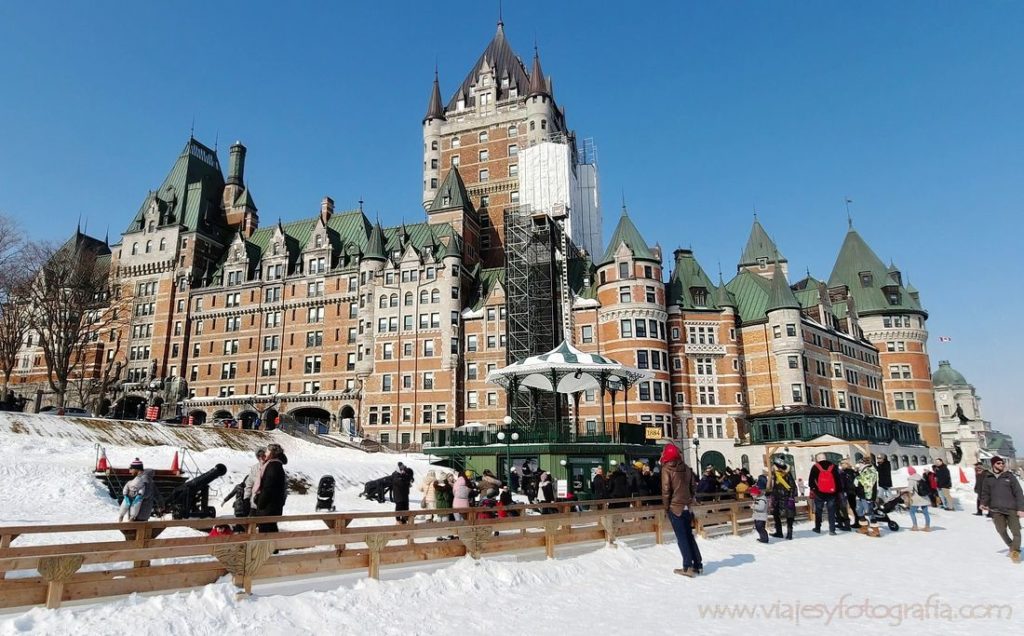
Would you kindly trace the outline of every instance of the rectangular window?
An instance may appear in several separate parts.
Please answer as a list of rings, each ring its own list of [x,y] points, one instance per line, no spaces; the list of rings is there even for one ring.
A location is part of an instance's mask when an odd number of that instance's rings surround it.
[[[645,298],[647,303],[655,303],[656,299],[655,288],[652,286],[645,286]]]
[[[432,390],[434,387],[434,372],[424,372],[423,377],[423,390]]]
[[[430,339],[423,342],[423,357],[434,357],[434,339]]]
[[[478,349],[478,335],[467,335],[467,351],[472,352],[476,352]]]
[[[393,343],[384,343],[382,350],[382,358],[385,360],[390,360],[394,358],[394,347]]]
[[[698,386],[698,400],[700,405],[713,405],[717,404],[715,387],[711,386]]]
[[[795,337],[797,334],[796,325],[791,323],[786,324],[786,331],[788,337]]]
[[[383,374],[381,377],[381,390],[384,392],[392,392],[392,378],[391,374]]]
[[[647,338],[647,325],[646,320],[642,319],[635,319],[635,333],[637,338]]]
[[[474,409],[478,408],[478,395],[476,391],[468,391],[467,394],[467,408]]]
[[[795,355],[789,355],[788,358],[788,367],[791,369],[799,369],[799,357]]]
[[[792,400],[799,403],[803,401],[803,388],[801,384],[791,384]]]
[[[632,333],[632,326],[633,324],[631,319],[621,319],[620,322],[620,336],[623,338],[631,338],[633,334]]]
[[[477,363],[469,363],[467,366],[467,380],[476,380],[478,377],[478,367]]]
[[[639,399],[642,401],[651,401],[650,382],[642,382],[638,384],[638,389]]]
[[[782,334],[781,327],[780,325],[774,325],[773,328],[773,337],[776,338],[781,338]]]
[[[322,364],[322,359],[320,355],[313,356],[305,356],[304,373],[307,374],[316,374],[321,372]]]
[[[649,368],[648,351],[644,350],[640,350],[636,352],[637,366],[640,369],[645,369]]]

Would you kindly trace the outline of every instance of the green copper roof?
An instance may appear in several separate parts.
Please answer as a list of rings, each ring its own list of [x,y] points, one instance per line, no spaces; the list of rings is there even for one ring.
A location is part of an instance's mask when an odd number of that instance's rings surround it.
[[[801,306],[789,285],[780,265],[777,261],[775,265],[770,287],[770,290],[765,311],[770,312],[783,309],[795,309],[799,310]]]
[[[793,291],[795,296],[802,307],[809,307],[816,306],[819,302],[820,298],[819,287],[820,281],[809,274],[806,277],[792,286]]]
[[[448,172],[427,212],[430,213],[454,209],[461,209],[473,212],[474,208],[458,169],[453,166]]]
[[[235,203],[236,207],[251,208],[253,211],[258,209],[254,202],[250,192],[246,186],[236,198]]]
[[[568,259],[568,281],[570,289],[580,298],[591,299],[596,299],[596,271],[588,255],[582,255],[581,257]]]
[[[950,361],[939,361],[939,368],[932,374],[932,382],[935,387],[946,386],[963,386],[969,384],[963,375],[951,367]]]
[[[892,273],[871,249],[859,234],[851,227],[847,233],[829,279],[829,287],[847,286],[855,302],[857,313],[861,315],[905,311],[924,313],[918,301],[892,277]],[[887,288],[895,293],[892,298],[882,288]]]
[[[715,304],[721,309],[728,307],[737,308],[737,303],[731,292],[728,289],[722,278],[720,272],[719,277],[719,282],[715,297]]]
[[[758,265],[758,259],[766,259],[768,263],[773,263],[777,260],[782,262],[786,262],[774,241],[770,237],[757,218],[755,218],[745,247],[741,255],[739,267]]]
[[[604,256],[598,264],[599,266],[614,262],[615,254],[623,243],[631,250],[634,258],[654,261],[658,260],[633,223],[627,213],[624,206],[618,223],[613,233]]]
[[[668,283],[667,293],[668,297],[668,304],[691,310],[711,309],[716,310],[720,308],[716,301],[716,289],[694,256],[692,251],[687,249],[681,249],[674,252],[675,266]]]
[[[148,194],[134,218],[124,233],[138,232],[144,230],[144,215],[154,201],[159,211],[159,225],[181,224],[189,231],[202,231],[209,235],[218,235],[224,230],[224,218],[220,208],[224,182],[216,152],[191,137],[161,185],[156,191]]]
[[[369,259],[385,260],[386,258],[383,229],[378,221],[373,227],[370,233],[363,256],[364,258]]]
[[[474,311],[482,309],[493,290],[499,285],[505,286],[505,270],[503,266],[498,268],[490,268],[484,269],[478,268],[475,273],[476,276],[474,282],[471,299],[469,305]]]
[[[746,270],[743,270],[725,286],[734,298],[741,321],[746,323],[763,321],[765,317],[770,287],[770,282],[763,277]]]

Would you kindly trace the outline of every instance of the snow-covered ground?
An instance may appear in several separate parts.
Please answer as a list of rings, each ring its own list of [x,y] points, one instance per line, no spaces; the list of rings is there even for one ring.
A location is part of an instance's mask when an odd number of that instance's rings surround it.
[[[752,631],[781,633],[865,629],[873,633],[977,634],[993,630],[1009,634],[1024,627],[1024,566],[1012,564],[987,518],[973,516],[973,494],[968,483],[957,495],[966,511],[933,511],[933,532],[886,532],[878,539],[855,534],[815,535],[807,524],[798,525],[794,540],[759,544],[749,535],[700,541],[706,575],[692,580],[672,574],[680,559],[674,543],[654,547],[651,537],[626,540],[617,547],[559,547],[556,561],[544,560],[542,551],[383,570],[381,582],[359,574],[256,584],[253,598],[235,599],[235,587],[225,581],[186,593],[130,597],[105,603],[0,615],[0,634],[284,634],[495,634],[677,633],[732,634]],[[98,521],[116,518],[116,506],[92,479],[93,448],[72,438],[46,438],[0,432],[7,460],[0,464],[0,523]],[[383,508],[355,497],[363,480],[391,471],[398,457],[316,447],[280,435],[290,459],[288,469],[307,474],[312,481],[329,472],[339,478],[339,510]],[[230,470],[221,490],[241,476],[251,460],[244,451],[212,449],[195,455],[202,468],[223,462]],[[173,448],[107,448],[109,458],[119,466],[136,455],[154,466],[169,464]],[[286,513],[312,512],[315,496],[289,496]],[[420,477],[428,466],[423,458],[410,457],[408,462]],[[910,520],[904,512],[893,516],[905,528]]]

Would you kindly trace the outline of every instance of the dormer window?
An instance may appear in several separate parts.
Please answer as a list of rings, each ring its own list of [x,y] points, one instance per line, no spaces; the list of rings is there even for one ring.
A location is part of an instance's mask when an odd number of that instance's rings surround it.
[[[279,254],[280,248],[280,244],[278,243],[274,243],[272,252],[274,256],[280,255]]]
[[[869,271],[864,271],[859,273],[859,279],[862,286],[866,288],[873,286],[873,274]]]
[[[507,77],[503,77],[501,81],[501,87],[506,89],[509,85],[509,78]]]
[[[768,261],[767,257],[760,257],[756,259],[758,268],[762,270],[767,269]]]
[[[317,235],[315,238],[315,247],[320,249],[323,245],[323,240],[322,235]]]
[[[155,222],[151,220],[150,220],[148,224],[148,232],[153,232],[155,229]]]
[[[901,304],[901,295],[897,286],[888,286],[882,289],[890,305],[897,306]]]
[[[442,204],[445,205],[450,205],[451,203],[451,197],[447,194],[442,197]]]
[[[618,264],[619,274],[619,279],[625,279],[629,277],[629,262],[621,262]]]
[[[509,90],[509,97],[512,98],[517,98],[518,96],[518,87],[512,86]]]
[[[690,292],[694,305],[702,307],[707,305],[707,289],[703,287],[690,287]]]
[[[236,248],[234,256],[236,260],[240,260],[241,258],[241,248]],[[148,248],[147,246],[147,250],[148,252]]]

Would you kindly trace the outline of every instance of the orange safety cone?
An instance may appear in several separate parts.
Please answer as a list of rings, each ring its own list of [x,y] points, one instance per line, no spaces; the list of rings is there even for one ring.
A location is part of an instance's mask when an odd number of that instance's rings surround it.
[[[96,468],[96,472],[107,472],[109,469],[109,464],[105,452],[105,448],[101,448],[100,455]]]
[[[179,456],[177,450],[175,452],[171,466],[170,471],[176,474],[180,472],[179,465]]]
[[[962,484],[966,484],[970,483],[962,467],[959,469],[960,477],[960,483]]]

